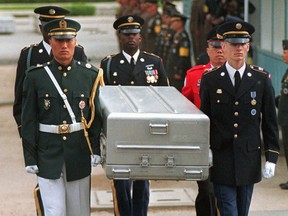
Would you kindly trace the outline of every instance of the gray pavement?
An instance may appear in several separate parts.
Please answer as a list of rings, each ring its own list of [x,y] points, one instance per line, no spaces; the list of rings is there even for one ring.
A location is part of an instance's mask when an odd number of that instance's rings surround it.
[[[0,35],[1,44],[0,55],[0,123],[0,143],[1,147],[0,156],[0,215],[7,216],[30,216],[35,215],[35,210],[32,190],[36,183],[36,176],[24,172],[24,164],[21,143],[12,114],[13,88],[14,86],[16,66],[20,51],[23,47],[33,43],[40,42],[41,38],[40,34],[35,31],[35,21],[33,13],[29,18],[16,18],[16,33],[9,35]],[[177,215],[182,216],[195,216],[194,200],[197,193],[197,183],[188,181],[151,181],[151,201],[148,216],[173,216]],[[75,17],[82,25],[82,29],[78,36],[78,42],[85,47],[85,50],[92,63],[98,66],[101,59],[107,55],[118,52],[118,47],[114,30],[112,26],[114,19],[113,15],[105,13],[105,7],[111,14],[111,7],[112,9],[117,5],[113,4],[102,4],[98,8],[102,15],[91,17]],[[276,176],[268,180],[264,180],[255,186],[251,207],[251,216],[288,216],[288,191],[280,190],[278,184],[288,180],[288,174],[283,155],[281,155],[276,170]],[[92,179],[92,186],[91,201],[92,211],[91,215],[104,216],[109,216],[113,215],[113,211],[111,207],[111,181],[106,178],[105,173],[101,166],[93,168]]]

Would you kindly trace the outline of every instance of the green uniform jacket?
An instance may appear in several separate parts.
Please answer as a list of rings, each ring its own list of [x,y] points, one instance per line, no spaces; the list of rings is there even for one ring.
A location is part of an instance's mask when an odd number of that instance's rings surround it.
[[[288,70],[286,70],[286,72],[283,77],[281,83],[282,83],[278,107],[278,121],[279,125],[283,127],[287,127],[288,125]]]
[[[77,180],[89,176],[91,171],[90,153],[87,142],[84,136],[84,131],[82,130],[71,133],[62,134],[58,134],[39,132],[39,123],[51,125],[59,125],[65,123],[71,124],[72,121],[64,102],[43,66],[40,66],[29,69],[23,85],[23,110],[21,118],[22,122],[22,139],[24,152],[25,166],[33,165],[37,165],[39,169],[38,176],[49,179],[59,179],[64,165],[65,164],[67,175],[67,181]],[[68,67],[61,66],[54,60],[51,62],[47,63],[62,90],[66,95],[70,105],[76,117],[76,122],[81,122],[81,110],[79,106],[86,102],[83,111],[85,119],[89,122],[90,118],[89,99],[93,85],[99,70],[89,64],[77,62],[74,59]],[[94,154],[100,155],[100,151],[99,136],[101,128],[101,123],[98,94],[98,89],[94,101],[96,109],[96,115],[92,125],[89,131],[89,136]]]

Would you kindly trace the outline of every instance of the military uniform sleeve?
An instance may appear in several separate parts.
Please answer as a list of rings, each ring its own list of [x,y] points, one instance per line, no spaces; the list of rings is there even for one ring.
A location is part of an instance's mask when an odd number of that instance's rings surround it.
[[[193,91],[192,80],[189,74],[189,71],[187,71],[187,75],[186,76],[184,85],[182,89],[182,94],[189,100],[193,103],[194,103],[194,96]]]
[[[14,94],[15,96],[13,106],[13,115],[18,127],[20,138],[21,136],[21,112],[22,100],[22,96],[23,84],[25,76],[25,72],[27,68],[27,56],[28,48],[26,48],[21,51],[17,66],[16,72],[16,76],[14,90]]]
[[[33,165],[37,165],[37,147],[38,123],[39,125],[37,114],[37,94],[34,89],[34,84],[33,80],[31,80],[29,76],[25,78],[23,86],[23,102],[21,119],[22,123],[21,133],[22,135],[22,140],[23,150],[24,154],[25,166]]]
[[[278,126],[277,121],[276,112],[274,104],[275,99],[273,86],[272,85],[271,80],[267,74],[266,81],[265,79],[266,82],[263,95],[262,116],[262,129],[264,145],[266,160],[267,161],[274,163],[276,163],[279,155],[279,143]]]
[[[209,90],[209,78],[206,77],[208,76],[204,74],[202,77],[200,87],[200,95],[201,103],[200,110],[206,114],[209,118],[211,115],[211,108]]]

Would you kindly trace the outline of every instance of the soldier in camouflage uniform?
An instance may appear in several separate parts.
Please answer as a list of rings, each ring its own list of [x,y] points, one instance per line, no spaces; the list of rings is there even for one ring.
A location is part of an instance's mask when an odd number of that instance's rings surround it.
[[[141,12],[140,16],[145,20],[144,24],[141,31],[143,40],[141,45],[141,49],[148,52],[153,53],[155,52],[155,48],[156,40],[161,30],[161,25],[162,21],[160,13],[158,11],[157,0],[140,0],[140,4]]]
[[[190,40],[188,34],[185,29],[185,24],[187,17],[179,13],[175,13],[171,20],[171,27],[175,32],[172,43],[169,50],[168,55],[166,66],[166,69],[170,85],[175,87],[181,92],[182,88],[184,84],[184,80],[186,75],[186,71],[191,68],[190,45]]]

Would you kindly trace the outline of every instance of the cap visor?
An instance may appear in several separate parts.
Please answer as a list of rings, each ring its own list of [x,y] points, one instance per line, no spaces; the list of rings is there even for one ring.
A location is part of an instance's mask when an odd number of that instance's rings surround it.
[[[52,37],[59,40],[64,39],[70,39],[75,38],[75,35],[52,35],[54,36],[50,36]]]
[[[140,29],[123,29],[119,31],[121,32],[119,33],[128,34],[133,34],[140,33]]]
[[[214,47],[221,47],[221,42],[219,41],[210,41],[209,44]]]
[[[248,38],[227,38],[224,40],[230,43],[237,44],[242,44],[249,43],[250,39]]]

